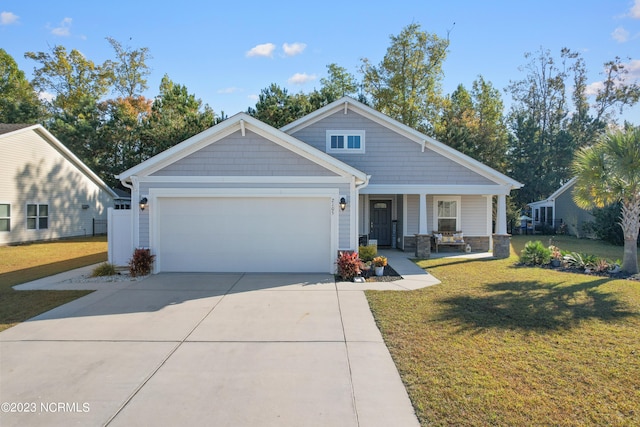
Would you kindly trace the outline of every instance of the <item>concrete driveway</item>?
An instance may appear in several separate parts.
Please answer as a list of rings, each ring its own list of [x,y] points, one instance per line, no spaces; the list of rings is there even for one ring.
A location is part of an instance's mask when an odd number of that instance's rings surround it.
[[[362,291],[338,287],[330,275],[260,274],[159,274],[138,282],[116,283],[0,333],[0,426],[138,425],[281,426],[410,426],[419,425],[402,382],[378,331]]]

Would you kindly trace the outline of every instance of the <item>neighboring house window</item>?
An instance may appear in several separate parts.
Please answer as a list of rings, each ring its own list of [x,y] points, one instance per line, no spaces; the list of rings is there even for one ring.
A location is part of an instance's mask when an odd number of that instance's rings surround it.
[[[434,216],[435,221],[434,226],[436,231],[460,231],[460,211],[461,203],[460,198],[436,198],[434,201],[434,207],[435,211]]]
[[[10,204],[0,204],[0,232],[6,231],[7,232],[11,230],[10,217]]]
[[[326,132],[326,151],[329,153],[333,152],[336,153],[342,152],[343,153],[365,153],[365,131],[344,131],[330,130]]]
[[[27,204],[27,229],[48,229],[48,204]]]

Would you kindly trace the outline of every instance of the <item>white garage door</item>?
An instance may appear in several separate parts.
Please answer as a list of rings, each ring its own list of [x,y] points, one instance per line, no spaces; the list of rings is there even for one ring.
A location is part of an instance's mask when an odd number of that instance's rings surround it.
[[[330,199],[326,197],[189,197],[174,198],[158,198],[155,231],[157,239],[155,244],[159,271],[167,272],[329,272],[332,266]]]

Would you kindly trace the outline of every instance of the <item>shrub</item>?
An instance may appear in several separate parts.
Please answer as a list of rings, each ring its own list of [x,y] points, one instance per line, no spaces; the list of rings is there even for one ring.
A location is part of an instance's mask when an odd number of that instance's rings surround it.
[[[95,268],[93,270],[91,274],[91,277],[95,277],[110,276],[117,274],[116,266],[113,264],[106,262],[99,265]]]
[[[612,267],[608,260],[603,258],[598,258],[595,263],[594,266],[594,271],[601,273],[608,272]]]
[[[343,280],[348,281],[352,281],[354,277],[355,277],[361,273],[360,267],[361,261],[357,252],[340,252],[338,258],[336,262],[337,266],[337,273]]]
[[[139,248],[134,250],[134,253],[132,257],[129,262],[129,270],[132,277],[142,276],[150,274],[152,265],[156,255],[151,255],[150,249]]]
[[[585,269],[589,267],[593,267],[597,264],[598,260],[594,255],[583,254],[576,252],[572,252],[564,255],[564,261],[568,266],[576,268]]]
[[[360,259],[364,262],[369,262],[373,260],[377,253],[377,247],[372,245],[368,245],[366,246],[359,246],[359,251],[358,249]]]
[[[529,265],[538,265],[549,264],[551,256],[551,251],[540,241],[536,241],[534,242],[530,241],[526,243],[526,244],[520,255],[520,262]]]

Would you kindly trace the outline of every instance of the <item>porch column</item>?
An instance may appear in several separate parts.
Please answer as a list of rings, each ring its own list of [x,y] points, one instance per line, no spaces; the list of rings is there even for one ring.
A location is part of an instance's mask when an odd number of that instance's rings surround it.
[[[422,235],[427,234],[427,213],[426,198],[426,194],[420,194],[419,197],[419,232],[418,234]]]
[[[510,255],[510,235],[507,234],[506,219],[506,195],[497,195],[496,231],[492,237],[493,245],[493,255],[497,258],[508,258]]]
[[[499,235],[507,235],[506,212],[506,195],[498,195],[497,203],[496,224],[496,228],[495,233]]]
[[[419,194],[419,232],[415,235],[416,241],[416,247],[415,254],[416,258],[426,259],[430,257],[431,249],[431,236],[427,234],[427,217],[426,194]]]

